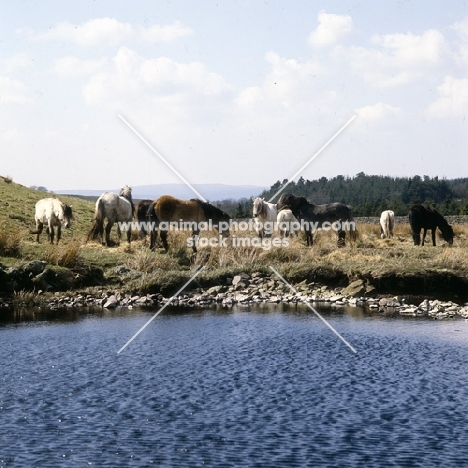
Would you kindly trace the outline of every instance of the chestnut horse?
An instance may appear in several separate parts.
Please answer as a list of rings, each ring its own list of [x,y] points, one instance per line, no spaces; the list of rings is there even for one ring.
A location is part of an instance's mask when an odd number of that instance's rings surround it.
[[[149,206],[147,214],[150,223],[154,223],[154,227],[151,232],[150,248],[154,250],[156,246],[157,236],[159,232],[164,248],[168,251],[167,232],[169,228],[169,223],[177,224],[178,228],[183,223],[182,229],[191,228],[193,240],[192,247],[193,251],[196,252],[197,239],[202,223],[207,223],[208,227],[213,227],[224,237],[229,236],[228,226],[231,218],[225,213],[216,207],[199,199],[181,200],[169,195],[164,195],[157,199]]]

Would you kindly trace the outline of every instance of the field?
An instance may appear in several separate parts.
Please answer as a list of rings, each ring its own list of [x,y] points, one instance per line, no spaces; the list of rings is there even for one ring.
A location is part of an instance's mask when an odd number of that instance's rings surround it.
[[[201,247],[195,255],[187,245],[188,232],[174,231],[169,233],[170,252],[159,249],[153,252],[148,249],[146,240],[140,240],[135,232],[130,247],[123,241],[121,246],[106,248],[95,242],[85,242],[92,223],[94,203],[74,197],[59,197],[72,206],[75,218],[70,229],[62,231],[62,239],[58,247],[47,244],[45,232],[41,235],[41,243],[37,244],[31,232],[34,228],[34,206],[36,201],[50,194],[33,190],[0,178],[0,220],[2,227],[0,234],[0,262],[4,268],[18,266],[32,260],[44,260],[57,271],[68,275],[68,288],[96,286],[138,293],[153,292],[171,293],[191,276],[197,266],[205,265],[206,271],[201,274],[199,284],[206,286],[221,284],[229,277],[242,272],[248,273],[259,272],[270,275],[270,264],[292,282],[315,281],[342,287],[356,279],[367,280],[378,292],[423,295],[466,295],[468,279],[468,226],[454,226],[455,240],[451,248],[438,236],[436,248],[430,242],[424,247],[414,247],[408,225],[396,225],[394,238],[381,240],[378,225],[358,225],[358,239],[338,250],[335,232],[316,232],[313,247],[306,247],[303,235],[291,238],[289,246],[268,248],[232,245],[235,237],[256,237],[253,232],[232,232],[224,247]],[[216,233],[202,231],[201,236],[216,238]],[[111,235],[116,239],[115,228]]]

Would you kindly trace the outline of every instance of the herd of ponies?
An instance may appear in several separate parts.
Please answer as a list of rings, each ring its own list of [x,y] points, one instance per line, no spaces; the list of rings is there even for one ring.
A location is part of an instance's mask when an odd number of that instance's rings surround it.
[[[191,222],[193,237],[198,236],[201,223],[208,223],[223,236],[229,236],[229,230],[223,227],[229,225],[230,216],[212,204],[197,199],[183,200],[167,195],[162,196],[155,200],[141,200],[135,206],[132,199],[132,189],[126,185],[119,193],[106,192],[100,196],[96,202],[93,224],[88,236],[88,240],[99,239],[103,245],[111,246],[110,233],[113,225],[117,224],[118,243],[120,243],[121,233],[120,223],[130,223],[136,218],[142,236],[147,234],[145,227],[150,226],[150,247],[153,251],[157,245],[158,233],[166,251],[169,247],[167,241],[167,229],[162,228],[172,222]],[[332,203],[321,205],[312,204],[306,198],[288,193],[282,195],[276,204],[270,203],[259,197],[253,199],[253,216],[257,234],[260,238],[272,236],[271,226],[277,226],[282,237],[297,234],[298,226],[304,226],[308,247],[313,244],[313,231],[327,223],[336,223],[338,237],[337,246],[345,246],[346,230],[341,227],[347,225],[351,240],[356,236],[356,232],[351,207],[341,203]],[[54,228],[57,228],[57,244],[61,237],[61,227],[69,227],[73,217],[72,208],[55,197],[40,199],[35,206],[36,238],[38,243],[45,224],[49,242],[53,244],[55,235]],[[431,229],[433,246],[436,246],[435,229],[439,228],[445,241],[452,245],[454,234],[452,228],[441,214],[433,208],[420,205],[413,205],[408,214],[414,245],[424,245],[427,231]],[[380,215],[381,238],[392,238],[395,219],[393,210],[385,210]],[[131,242],[132,229],[126,229],[127,241]],[[196,253],[196,243],[192,243],[193,249]],[[105,219],[107,223],[104,228]]]

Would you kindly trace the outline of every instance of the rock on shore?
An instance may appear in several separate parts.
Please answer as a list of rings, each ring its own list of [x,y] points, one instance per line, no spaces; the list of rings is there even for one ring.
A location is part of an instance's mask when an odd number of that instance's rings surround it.
[[[183,307],[206,307],[217,304],[227,307],[267,303],[276,304],[297,304],[302,302],[318,306],[325,304],[336,309],[345,306],[364,307],[370,312],[409,316],[431,317],[435,319],[463,318],[468,319],[468,304],[461,305],[450,301],[431,300],[426,299],[416,305],[399,296],[376,297],[375,288],[363,279],[354,281],[344,288],[331,288],[320,283],[303,281],[290,287],[274,275],[269,276],[259,272],[251,274],[242,273],[224,281],[225,284],[213,286],[209,288],[198,288],[185,292],[174,298],[164,296],[160,294],[133,295],[103,288],[87,288],[83,291],[74,293],[46,295],[41,291],[34,297],[40,306],[50,309],[56,309],[66,307],[101,307],[107,309],[160,306],[170,301],[172,305]],[[32,305],[28,303],[21,304],[21,297],[8,300],[0,299],[0,307],[25,306]],[[38,276],[45,269],[45,265],[30,265],[29,269],[36,268]]]

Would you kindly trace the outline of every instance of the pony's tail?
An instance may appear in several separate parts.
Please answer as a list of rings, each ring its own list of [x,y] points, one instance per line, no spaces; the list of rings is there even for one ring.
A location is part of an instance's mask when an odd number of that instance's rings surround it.
[[[104,232],[104,205],[101,199],[97,204],[94,219],[93,225],[87,237],[87,241],[94,240],[98,237],[102,236]]]

